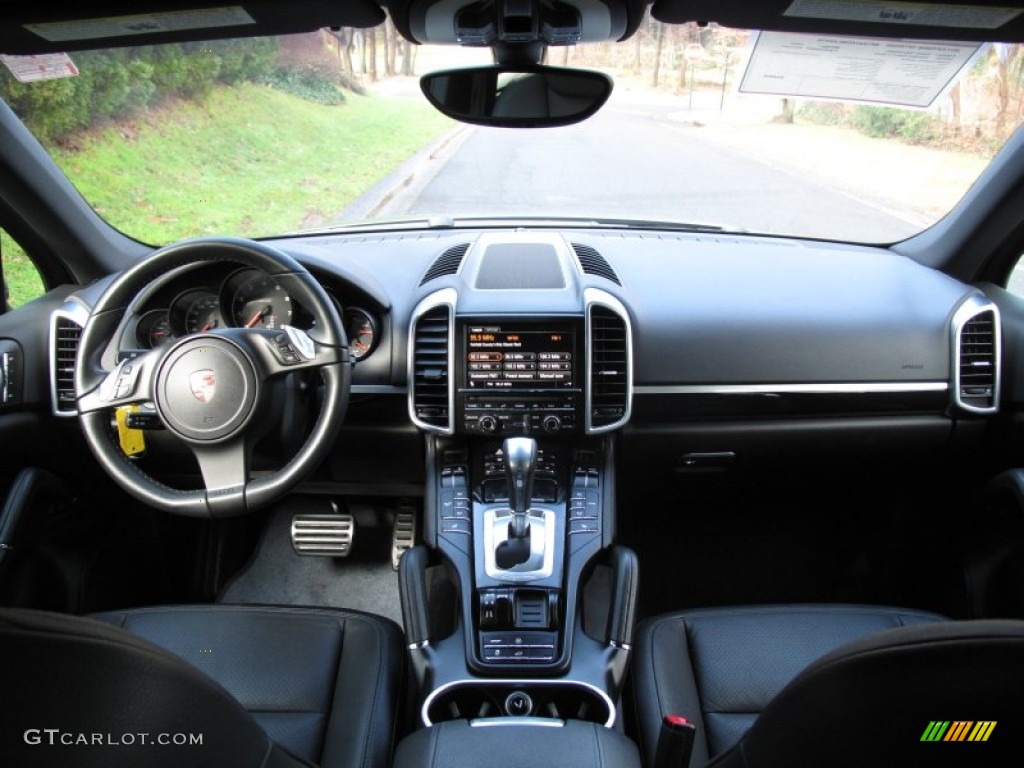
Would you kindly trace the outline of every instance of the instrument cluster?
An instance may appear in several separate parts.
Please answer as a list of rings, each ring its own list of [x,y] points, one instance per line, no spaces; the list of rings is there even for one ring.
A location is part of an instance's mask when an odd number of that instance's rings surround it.
[[[220,281],[189,287],[169,295],[169,302],[155,298],[147,303],[148,308],[137,317],[134,326],[135,343],[142,349],[156,349],[189,335],[208,332],[222,327],[235,327],[277,329],[289,324],[307,330],[316,324],[310,312],[294,299],[274,276],[253,268],[244,268],[233,271]],[[357,360],[365,359],[373,350],[378,340],[378,320],[370,311],[354,305],[341,310],[349,342],[351,358]],[[161,289],[157,297],[167,292]]]

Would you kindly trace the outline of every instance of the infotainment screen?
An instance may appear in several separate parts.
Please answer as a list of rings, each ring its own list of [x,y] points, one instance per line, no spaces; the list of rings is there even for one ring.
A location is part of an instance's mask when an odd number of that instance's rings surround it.
[[[554,328],[469,324],[465,326],[465,386],[469,389],[561,389],[574,387],[574,365],[575,333],[572,327]]]

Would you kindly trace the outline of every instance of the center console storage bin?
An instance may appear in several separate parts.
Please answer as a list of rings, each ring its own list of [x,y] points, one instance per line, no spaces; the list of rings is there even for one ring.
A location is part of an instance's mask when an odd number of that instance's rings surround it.
[[[465,768],[470,765],[485,768],[522,768],[540,763],[561,768],[641,768],[640,758],[635,744],[619,732],[594,723],[585,721],[526,718],[492,718],[473,721],[453,720],[416,731],[401,742],[397,748],[393,768]]]

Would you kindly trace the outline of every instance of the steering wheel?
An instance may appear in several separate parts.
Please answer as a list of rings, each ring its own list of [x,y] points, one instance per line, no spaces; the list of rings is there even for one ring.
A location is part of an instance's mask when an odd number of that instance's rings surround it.
[[[331,448],[347,409],[351,369],[344,326],[333,302],[309,272],[291,257],[265,244],[236,238],[199,238],[164,247],[120,275],[99,298],[83,331],[75,369],[76,404],[87,443],[103,468],[129,493],[151,506],[178,514],[201,517],[225,517],[255,510],[281,497],[320,463]],[[260,269],[273,277],[314,316],[314,326],[308,333],[298,329],[226,328],[189,335],[167,346],[118,362],[109,348],[125,313],[137,295],[159,277],[184,266],[226,261]],[[269,409],[268,383],[277,376],[310,369],[319,370],[326,388],[319,416],[305,442],[286,465],[271,474],[252,479],[249,475],[250,453],[257,426],[262,428]],[[152,402],[163,426],[190,449],[199,464],[205,487],[199,490],[177,490],[157,481],[126,456],[111,437],[111,410],[128,405]]]

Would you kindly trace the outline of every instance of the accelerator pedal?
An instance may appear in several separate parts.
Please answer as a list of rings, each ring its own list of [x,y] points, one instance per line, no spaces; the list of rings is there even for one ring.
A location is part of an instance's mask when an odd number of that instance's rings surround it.
[[[403,553],[414,546],[416,535],[416,523],[415,508],[410,505],[402,505],[398,510],[395,517],[392,540],[392,562],[393,570],[397,571],[399,567],[399,562]]]
[[[353,542],[355,529],[354,515],[337,513],[337,507],[332,502],[333,514],[301,514],[293,516],[291,524],[291,540],[294,551],[300,555],[311,556],[346,557],[350,553]]]

